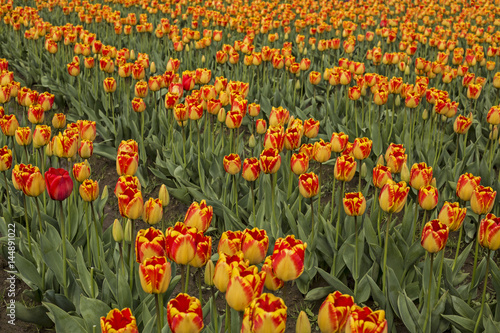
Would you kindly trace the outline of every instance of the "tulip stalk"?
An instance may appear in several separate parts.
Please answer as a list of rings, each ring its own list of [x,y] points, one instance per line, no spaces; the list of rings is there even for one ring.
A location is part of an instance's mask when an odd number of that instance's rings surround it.
[[[236,179],[236,175],[237,174],[233,175],[233,190],[234,194],[235,206],[236,217],[239,219],[239,215],[238,198],[238,192],[237,188],[238,188]]]
[[[63,284],[64,294],[66,297],[70,296],[68,294],[67,273],[67,258],[66,241],[66,237],[65,222],[64,217],[63,206],[62,201],[59,201],[60,205],[60,213],[61,219],[60,223],[61,227],[62,244],[63,260]]]
[[[100,251],[99,233],[97,220],[96,217],[94,208],[93,201],[90,202],[93,219],[96,236],[95,240],[97,249],[98,259],[97,265],[99,270],[101,270]],[[102,232],[102,227],[101,230]]]
[[[383,270],[383,287],[382,292],[385,294],[387,291],[387,286],[386,288],[387,282],[386,283],[387,269],[387,260],[389,236],[389,230],[392,219],[392,213],[390,213],[388,219],[386,223],[385,242],[384,247]],[[386,296],[387,301],[389,300],[388,293]]]
[[[159,294],[156,293],[155,296],[156,317],[157,321],[157,332],[160,333],[161,333],[162,328],[161,321],[160,309],[159,300]]]
[[[225,331],[226,333],[229,329],[229,332],[231,332],[231,328],[230,330],[231,324],[231,310],[226,300],[226,308],[225,325]]]
[[[9,187],[8,188],[8,183],[7,179],[6,172],[2,172],[4,179],[5,183],[6,193],[8,203],[9,211],[10,216],[12,217],[12,207],[11,203]]]
[[[313,242],[314,238],[314,229],[315,225],[314,214],[314,196],[311,196],[310,200],[311,206],[311,243],[314,244]],[[319,209],[319,204],[318,207]],[[318,214],[319,216],[319,211]]]
[[[186,141],[184,123],[181,127],[182,129],[183,145],[183,161],[185,167],[186,165],[186,152],[185,143]]]
[[[335,193],[336,183],[336,179],[334,176],[333,180],[332,193],[331,200],[330,205],[331,203],[330,219],[330,223],[333,224],[334,212],[333,213],[334,209]]]
[[[339,248],[339,244],[340,226],[340,217],[342,204],[342,200],[344,195],[345,189],[345,181],[343,181],[342,184],[342,190],[339,197],[339,203],[337,209],[338,209],[337,214],[336,232],[335,243],[335,250],[333,266],[333,272],[335,275],[336,269],[336,260]]]
[[[429,289],[427,297],[427,301],[426,314],[424,325],[424,332],[427,332],[427,324],[429,320],[431,307],[430,305],[431,301],[432,287],[433,264],[434,257],[434,253],[430,253],[430,260],[429,279]]]
[[[26,228],[27,232],[28,244],[29,251],[32,256],[31,236],[30,235],[30,222],[28,222],[28,212],[26,196],[27,195],[23,194],[24,201],[25,219]]]
[[[479,228],[481,219],[481,215],[479,215],[478,218],[478,226],[476,230],[475,244],[475,248],[474,259],[472,276],[469,289],[469,293],[468,302],[466,302],[470,305],[472,298],[472,291],[474,288],[475,280],[477,265],[478,256],[479,244],[478,236],[479,234]]]
[[[134,271],[134,249],[133,240],[136,238],[134,237],[135,225],[133,218],[131,221],[131,241],[129,249],[129,286],[132,292],[133,289]]]
[[[90,238],[89,225],[89,221],[88,202],[85,202],[85,207],[86,225],[86,233],[87,247],[88,265],[89,266],[91,266],[91,260],[92,262],[91,253]]]
[[[476,324],[475,323],[474,333],[477,333],[479,328],[480,322],[481,322],[483,318],[483,314],[487,284],[488,276],[489,272],[490,258],[490,250],[488,247],[487,252],[486,261],[487,259],[485,275],[484,279],[482,295],[481,302],[481,306],[478,318]]]
[[[197,153],[198,157],[197,162],[199,176],[200,186],[203,192],[204,190],[204,180],[202,176],[201,160],[200,147],[201,143],[200,138],[200,133],[199,120],[196,121],[197,129],[197,133],[198,133],[197,137],[198,141],[197,146]],[[206,125],[206,120],[205,123]]]
[[[255,220],[256,220],[255,205],[254,187],[254,181],[252,181],[250,185],[251,189],[252,203],[252,213],[254,224],[256,223]]]
[[[358,254],[358,232],[357,221],[358,215],[354,216],[355,228],[355,262],[354,287],[354,294],[355,298],[357,294],[358,281],[359,277],[359,273]]]
[[[275,201],[277,182],[277,172],[273,173],[275,174],[270,174],[271,178],[272,176],[272,185],[273,185],[271,190],[272,198],[272,210],[274,222],[276,225],[278,231],[279,229],[278,221],[276,217],[275,206]]]
[[[190,265],[184,265],[187,266],[185,277],[184,292],[184,293],[188,293],[189,276],[190,272]]]
[[[444,254],[445,250],[444,248],[441,252],[440,264],[438,277],[437,282],[436,295],[436,299],[439,299],[440,286],[441,284],[442,273],[444,262]]]
[[[463,224],[460,228],[459,235],[456,248],[455,256],[452,268],[452,272],[453,271],[455,270],[456,264],[460,250],[460,246],[463,232]]]
[[[38,197],[34,197],[36,205],[36,207],[38,215],[39,223],[40,235],[42,235],[43,228],[42,223],[42,218],[40,210],[40,206],[38,201]],[[42,274],[42,288],[45,288],[45,277],[46,265],[44,261],[43,260],[41,272]],[[41,242],[40,245],[41,247]]]

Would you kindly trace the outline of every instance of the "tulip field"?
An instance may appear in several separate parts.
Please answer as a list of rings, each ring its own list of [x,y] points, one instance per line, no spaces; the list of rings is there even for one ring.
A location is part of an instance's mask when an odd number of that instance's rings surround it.
[[[385,333],[500,332],[500,205],[497,193],[500,189],[500,0],[425,0],[421,1],[257,0],[0,0],[0,194],[1,332],[122,333],[259,332]]]

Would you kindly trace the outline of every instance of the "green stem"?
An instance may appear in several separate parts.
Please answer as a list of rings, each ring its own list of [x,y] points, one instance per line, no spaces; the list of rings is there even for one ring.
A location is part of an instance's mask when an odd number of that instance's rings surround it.
[[[91,267],[90,271],[91,281],[90,280],[91,284],[91,296],[92,298],[96,298],[95,292],[94,281],[94,267]]]
[[[474,333],[478,332],[479,326],[481,321],[482,321],[486,293],[488,276],[489,272],[490,258],[490,250],[488,247],[486,259],[487,260],[486,269],[483,286],[483,290],[482,295],[480,312],[474,329]]]
[[[24,150],[26,159],[26,163],[29,164],[29,159],[27,146],[25,144],[24,146]]]
[[[86,235],[87,243],[88,261],[88,266],[91,266],[91,260],[92,262],[91,253],[90,237],[89,226],[89,221],[88,202],[85,202],[85,207],[86,225]]]
[[[445,247],[441,252],[440,265],[438,277],[437,282],[436,295],[436,299],[439,299],[440,286],[441,284],[442,273],[444,262],[444,257]]]
[[[239,219],[239,214],[238,197],[238,189],[236,175],[233,175],[233,188],[235,204],[235,210],[237,219]]]
[[[414,228],[414,233],[412,241],[412,243],[414,242],[417,236],[417,235],[418,226],[417,228],[418,216],[419,215],[418,210],[419,205],[416,201],[414,211],[414,221],[413,225],[415,229]],[[425,224],[425,221],[424,222]]]
[[[453,174],[452,172],[453,177],[455,177],[455,173],[458,160],[459,143],[460,135],[457,134],[456,150],[455,155],[454,163]]]
[[[382,289],[383,294],[386,294],[387,288],[386,289],[387,263],[388,246],[389,240],[389,230],[392,218],[392,213],[390,213],[389,217],[386,223],[386,227],[385,238],[384,243],[385,241],[384,248],[383,269],[383,291]],[[386,297],[387,303],[389,299],[387,294]]]
[[[155,304],[156,310],[157,328],[157,332],[160,333],[161,333],[162,328],[161,325],[160,305],[159,304],[159,294],[155,294]]]
[[[456,266],[457,260],[459,255],[461,242],[463,231],[463,224],[460,228],[458,241],[457,243],[455,256],[452,268],[452,271],[454,271]]]
[[[321,203],[321,188],[322,184],[321,180],[322,168],[322,163],[319,164],[318,181],[318,215],[322,214],[321,213],[320,207]]]
[[[113,126],[113,132],[116,136],[116,124],[114,108],[113,100],[112,95],[113,97],[112,93],[109,93],[109,98],[110,108],[112,112]]]
[[[183,161],[185,167],[186,165],[186,156],[185,141],[186,141],[185,132],[184,126],[181,126],[182,130],[183,144]]]
[[[96,236],[95,241],[96,241],[96,245],[98,257],[97,264],[98,269],[101,270],[100,250],[100,241],[98,225],[95,213],[93,202],[92,201],[90,202],[93,219]]]
[[[144,112],[141,113],[141,139],[142,147],[141,147],[144,152],[145,148],[144,140],[145,122],[145,117]]]
[[[333,181],[332,192],[331,201],[331,205],[330,220],[330,224],[333,224],[334,212],[333,214],[334,209],[335,193],[336,183],[336,179],[334,176]]]
[[[8,188],[8,183],[7,179],[6,172],[2,172],[4,179],[5,183],[6,193],[8,204],[9,210],[9,214],[11,217],[12,219],[12,207],[11,203],[9,187]]]
[[[196,121],[197,129],[197,137],[198,141],[197,146],[197,153],[198,157],[197,162],[199,176],[200,186],[203,192],[204,190],[204,181],[202,177],[203,177],[203,171],[201,167],[201,163],[200,144],[200,135],[199,120]]]
[[[131,291],[133,290],[134,276],[134,235],[135,227],[134,220],[131,220],[132,230],[132,235],[129,250],[129,286]]]
[[[67,298],[69,296],[68,294],[67,273],[67,262],[66,241],[66,236],[65,225],[62,201],[59,201],[60,205],[60,211],[61,219],[60,223],[61,227],[62,249],[63,253],[63,284],[64,294]]]
[[[336,242],[335,240],[336,245],[336,249],[338,252],[339,246],[338,241],[339,243],[340,225],[340,218],[342,203],[342,201],[345,189],[345,182],[346,181],[342,182],[342,192],[340,193],[338,206],[337,209],[337,214],[336,233]]]
[[[273,216],[274,224],[275,222],[277,229],[275,230],[279,230],[279,228],[278,221],[276,217],[275,206],[275,200],[277,184],[277,172],[273,173],[275,174],[270,174],[271,178],[272,176],[272,185],[273,185],[271,190],[272,196],[272,208]]]
[[[26,228],[27,232],[28,244],[30,254],[32,255],[31,237],[30,234],[30,222],[28,222],[28,213],[26,196],[27,195],[23,194],[24,201],[25,219]]]
[[[313,195],[310,199],[311,203],[311,243],[313,243],[315,233],[314,235],[314,232],[315,223],[314,216],[314,197]],[[319,215],[319,212],[318,213]]]
[[[40,236],[42,235],[43,227],[42,222],[42,218],[40,210],[40,206],[38,201],[38,197],[34,197],[36,205],[36,207],[38,215],[39,222]],[[44,261],[42,264],[41,274],[42,272],[42,289],[46,288],[45,287],[45,274],[46,266]],[[40,241],[40,246],[42,246],[42,244]]]
[[[226,300],[226,309],[225,326],[225,331],[226,333],[229,329],[229,332],[231,332],[231,328],[230,330],[231,324],[231,310]]]
[[[252,205],[252,211],[254,224],[255,226],[256,221],[255,204],[254,187],[254,181],[251,182],[251,187]]]
[[[472,276],[470,284],[468,302],[466,302],[470,305],[472,298],[472,291],[474,288],[475,280],[477,265],[478,254],[479,246],[478,236],[479,232],[479,227],[481,219],[481,215],[479,215],[478,220],[478,226],[476,230],[475,243],[475,247],[474,260]]]
[[[187,293],[188,291],[189,277],[190,269],[190,265],[185,265],[187,266],[185,278],[184,293]]]
[[[355,269],[354,280],[355,284],[354,289],[354,295],[356,299],[357,294],[358,280],[359,276],[358,251],[358,235],[357,220],[358,216],[354,216],[355,224]]]
[[[429,280],[429,290],[428,292],[426,314],[424,325],[424,332],[426,333],[427,331],[427,324],[429,320],[431,307],[430,305],[431,301],[432,287],[432,281],[433,265],[434,253],[430,253],[430,261]]]

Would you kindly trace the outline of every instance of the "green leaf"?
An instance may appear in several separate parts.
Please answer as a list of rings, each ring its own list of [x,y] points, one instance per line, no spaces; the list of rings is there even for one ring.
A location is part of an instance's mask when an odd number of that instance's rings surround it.
[[[410,298],[403,292],[400,292],[398,298],[398,307],[401,319],[402,319],[407,329],[411,332],[421,332],[422,330],[418,323],[418,317],[415,316],[419,313],[417,308]],[[418,331],[417,329],[418,326]]]
[[[77,281],[79,280],[82,288],[88,296],[92,297],[92,288],[91,284],[93,283],[94,292],[98,293],[99,289],[96,282],[91,280],[91,276],[84,261],[81,248],[80,247],[77,251],[76,261],[77,263],[78,276]]]
[[[329,294],[335,291],[335,288],[331,286],[327,287],[320,287],[310,290],[306,295],[304,299],[306,301],[315,301],[323,299]]]
[[[18,273],[16,275],[22,278],[23,281],[32,288],[37,287],[41,290],[44,290],[44,286],[42,286],[42,281],[41,277],[36,268],[32,263],[16,252],[15,260],[15,264],[18,269]]]
[[[47,310],[44,306],[40,305],[33,307],[28,308],[20,302],[16,302],[15,305],[16,316],[16,320],[21,320],[27,322],[33,323],[47,328],[53,326],[53,323],[47,315]]]
[[[66,312],[60,308],[53,304],[46,302],[41,302],[50,312],[52,319],[55,324],[56,330],[58,332],[85,333],[87,333],[83,326],[83,319],[75,317],[70,315]]]
[[[92,333],[92,327],[95,325],[98,329],[100,326],[100,317],[104,316],[104,318],[111,309],[108,305],[101,301],[97,299],[88,298],[82,295],[80,298],[80,312],[86,324],[87,330]]]
[[[440,315],[445,319],[449,321],[452,325],[458,328],[460,332],[472,332],[474,329],[475,322],[471,319],[456,315],[442,315],[444,314]]]
[[[344,294],[348,294],[353,296],[353,292],[346,286],[336,277],[328,273],[322,269],[318,267],[316,267],[317,270],[320,274],[330,286],[334,287],[336,291],[337,290]]]

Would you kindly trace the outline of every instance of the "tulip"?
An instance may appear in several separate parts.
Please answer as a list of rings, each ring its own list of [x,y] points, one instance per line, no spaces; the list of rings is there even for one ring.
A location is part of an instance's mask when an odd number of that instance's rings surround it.
[[[91,202],[97,199],[99,194],[99,186],[97,181],[89,180],[91,179],[87,179],[82,182],[82,183],[79,188],[79,191],[80,195],[85,202]]]
[[[442,250],[446,244],[448,238],[449,230],[447,226],[439,221],[440,220],[435,219],[425,224],[422,234],[421,243],[422,247],[431,254],[436,253]]]
[[[380,189],[390,180],[392,180],[392,176],[390,168],[383,165],[377,164],[373,169],[373,177],[372,179],[374,186]]]
[[[350,216],[358,216],[363,215],[366,209],[366,200],[364,196],[363,196],[361,192],[354,192],[352,193],[346,193],[343,202],[344,209],[346,214]]]
[[[490,187],[485,187],[479,184],[473,191],[470,199],[471,207],[474,212],[479,215],[488,214],[492,210],[495,199],[497,192]]]
[[[286,330],[287,308],[284,302],[281,298],[274,296],[273,294],[265,293],[251,302],[249,306],[245,308],[243,315],[241,333],[260,333],[269,332],[282,333]]]
[[[372,141],[365,137],[366,138],[356,138],[353,145],[353,153],[355,158],[359,160],[362,160],[368,157],[371,151],[372,147]]]
[[[170,330],[174,333],[194,332],[192,333],[200,332],[203,328],[203,316],[201,302],[196,298],[183,293],[177,295],[174,299],[170,300],[167,305],[167,319]]]
[[[387,167],[390,169],[391,173],[400,173],[402,169],[403,165],[405,165],[407,160],[408,155],[403,152],[405,151],[394,151],[386,157]]]
[[[211,223],[213,215],[213,207],[206,204],[206,200],[203,200],[199,203],[195,201],[191,204],[187,211],[184,219],[184,223],[187,227],[192,228],[192,227],[196,228],[199,232],[205,232],[209,227]]]
[[[88,140],[81,140],[80,146],[78,150],[78,153],[81,158],[86,159],[90,158],[92,156],[93,152],[93,142]]]
[[[228,173],[232,175],[234,175],[240,172],[241,168],[241,160],[238,154],[231,154],[224,157],[223,162],[224,170]]]
[[[141,285],[143,289],[146,293],[153,294],[162,294],[167,290],[170,283],[171,275],[171,265],[164,256],[153,256],[142,261],[139,266],[139,273]]]
[[[266,119],[257,119],[255,125],[257,134],[263,135],[262,134],[266,133],[267,129]]]
[[[89,163],[88,163],[86,159],[84,162],[79,163],[75,163],[73,166],[73,177],[80,183],[81,183],[85,180],[90,177],[91,172]]]
[[[240,251],[239,253],[230,256],[223,253],[219,253],[219,259],[215,267],[214,275],[213,280],[214,284],[219,291],[223,293],[226,292],[230,277],[234,269],[243,269],[248,266],[248,262],[243,260],[243,255]]]
[[[420,189],[418,195],[418,201],[421,208],[425,210],[430,210],[434,209],[437,205],[438,201],[438,193],[437,188],[431,185],[428,185],[421,188]]]
[[[15,132],[15,138],[18,145],[22,146],[26,146],[31,144],[32,140],[31,129],[28,127],[18,127]]]
[[[277,107],[272,107],[271,113],[269,116],[269,126],[271,127],[284,126],[288,121],[290,114],[288,110],[281,107],[275,108]]]
[[[410,171],[410,186],[417,190],[430,184],[432,180],[433,176],[433,171],[431,166],[427,167],[427,164],[424,162],[420,163],[415,163],[412,167]]]
[[[284,128],[281,126],[274,126],[276,127],[271,126],[267,131],[264,140],[264,149],[277,149],[279,153],[280,152],[281,152],[284,146],[285,141],[285,137]]]
[[[465,201],[467,201],[471,200],[472,193],[479,184],[481,179],[481,177],[476,177],[474,176],[470,173],[465,173],[460,176],[457,182],[456,191],[456,195],[461,199]]]
[[[264,149],[260,156],[260,165],[261,171],[267,174],[272,174],[277,172],[281,164],[281,157],[278,150],[273,148],[267,148],[269,149]]]
[[[12,151],[7,147],[9,146],[3,146],[5,147],[0,148],[0,172],[4,172],[8,170],[12,167]]]
[[[116,91],[117,85],[116,80],[112,77],[108,77],[104,79],[103,83],[104,91],[107,93],[112,93]]]
[[[45,189],[46,185],[42,175],[37,167],[30,164],[21,164],[19,165],[15,165],[12,171],[12,181],[15,189],[22,190],[24,194],[28,196],[35,197],[39,196]],[[3,163],[10,168],[12,161],[12,154],[10,150],[5,147],[2,149],[4,153],[2,157]],[[72,180],[71,183],[72,186]]]
[[[487,214],[485,218],[481,220],[479,227],[478,240],[481,246],[488,249],[491,251],[499,250],[500,246],[500,218],[492,214]]]
[[[311,333],[311,325],[307,315],[305,311],[301,311],[297,319],[295,333]]]
[[[251,267],[234,268],[231,273],[226,291],[226,301],[229,306],[237,311],[242,311],[250,304],[252,300],[260,296],[264,286],[265,276],[266,272],[258,272],[258,268],[255,266],[249,266]]]
[[[347,320],[345,327],[345,333],[388,333],[388,326],[387,321],[385,318],[385,311],[383,310],[372,311],[371,309],[367,307],[362,308],[356,307],[351,313]]]
[[[318,318],[318,325],[322,333],[337,332],[343,332],[349,317],[351,313],[356,307],[352,296],[342,294],[338,290],[333,293],[329,294],[319,309]]]
[[[62,113],[55,113],[52,119],[52,126],[57,129],[64,128],[66,125],[66,116]]]
[[[206,236],[201,232],[195,233],[196,239],[195,241],[197,245],[194,258],[188,264],[193,267],[200,268],[204,266],[209,260],[211,256],[212,252],[212,239],[210,236]]]
[[[354,176],[356,169],[357,163],[352,156],[346,155],[342,155],[337,158],[334,169],[334,178],[340,181],[346,182],[351,181]]]
[[[285,131],[284,145],[287,150],[291,150],[292,151],[296,149],[300,146],[301,136],[301,131],[296,127],[290,128],[290,127]]]
[[[168,245],[167,255],[169,259],[177,263],[177,264],[186,265],[194,258],[196,254],[197,244],[196,242],[197,238],[196,234],[198,229],[188,227],[181,222],[177,222],[174,227],[168,228],[165,233],[166,239]]]
[[[141,113],[145,111],[146,107],[146,105],[143,99],[135,96],[131,102],[133,111],[137,113]]]
[[[141,185],[137,177],[133,176],[120,176],[115,186],[114,193],[117,198],[121,194],[129,187],[136,189],[141,190]]]
[[[269,244],[269,239],[265,230],[256,228],[251,229],[253,230],[247,229],[242,233],[241,240],[241,249],[243,253],[245,259],[247,259],[251,265],[259,264],[265,259]]]
[[[309,138],[315,138],[318,134],[319,130],[320,122],[313,119],[314,118],[310,118],[304,121],[304,135]]]
[[[320,163],[326,162],[326,161],[330,159],[331,155],[331,150],[330,143],[328,142],[324,142],[321,138],[320,141],[315,142],[312,154],[313,159]]]
[[[64,134],[60,133],[52,138],[54,154],[61,158],[70,158],[76,155],[78,147],[78,138],[75,136],[71,137],[67,135],[62,135]]]
[[[143,210],[143,200],[141,191],[139,189],[132,187],[127,187],[118,197],[118,204],[120,213],[122,216],[132,220],[136,219],[142,216]]]
[[[343,132],[338,132],[340,133],[333,133],[331,137],[331,141],[330,141],[332,152],[341,153],[346,147],[349,139],[348,135]]]
[[[101,331],[104,333],[139,333],[136,322],[136,318],[132,314],[130,308],[125,308],[122,310],[114,309],[109,312],[106,317],[101,317],[100,319]]]
[[[302,153],[297,153],[292,155],[290,164],[292,172],[297,175],[300,175],[306,172],[309,167],[309,159],[306,154]]]
[[[261,271],[266,272],[266,276],[264,284],[267,289],[273,291],[275,291],[283,287],[285,282],[277,277],[276,276],[274,270],[273,272],[271,256],[267,256],[261,269]]]
[[[311,172],[312,173],[304,173],[299,176],[299,181],[298,185],[300,194],[305,198],[311,198],[316,195],[318,194],[319,186],[319,179],[317,175],[315,173]]]
[[[241,251],[242,243],[242,235],[243,235],[241,231],[232,231],[228,230],[223,233],[219,241],[218,246],[218,250],[219,255],[224,254],[231,256],[236,254]]]
[[[36,124],[43,123],[45,111],[44,110],[39,104],[34,104],[29,107],[28,112],[28,119],[32,124]]]
[[[49,168],[49,170],[45,172],[45,181],[48,193],[50,198],[58,201],[62,201],[68,197],[71,193],[73,189],[73,182],[68,172],[61,168],[57,169],[53,168]]]
[[[155,225],[156,224],[162,219],[163,215],[163,208],[162,203],[160,199],[157,199],[149,198],[147,202],[144,205],[143,213],[142,217],[143,221],[151,225]]]
[[[137,234],[135,242],[136,262],[141,263],[148,259],[154,257],[162,257],[166,255],[166,245],[167,247],[166,239],[162,231],[151,227],[147,229],[141,229]]]
[[[286,282],[292,280],[297,279],[302,273],[304,269],[304,255],[307,244],[302,242],[301,240],[296,240],[294,235],[290,235],[285,238],[280,238],[276,241],[271,259],[272,260],[273,270],[278,278]]]
[[[138,167],[139,159],[138,153],[134,152],[120,152],[117,157],[116,164],[117,172],[119,176],[124,175],[134,175],[136,172]]]
[[[393,183],[387,182],[382,189],[379,195],[379,202],[381,209],[390,214],[400,212],[403,208],[406,202],[407,197],[409,192],[409,187],[407,187],[405,182]]]
[[[242,176],[245,180],[250,181],[254,181],[259,178],[260,172],[260,166],[259,161],[256,157],[252,157],[244,160],[243,163]]]
[[[444,224],[448,227],[450,231],[456,231],[461,227],[463,222],[466,215],[467,208],[460,208],[459,203],[452,203],[445,201],[445,202],[438,216],[439,221]]]
[[[453,127],[455,132],[459,134],[466,134],[472,124],[472,112],[469,116],[469,117],[465,117],[461,115],[460,115],[455,119]]]

